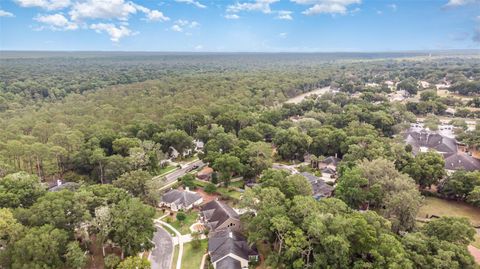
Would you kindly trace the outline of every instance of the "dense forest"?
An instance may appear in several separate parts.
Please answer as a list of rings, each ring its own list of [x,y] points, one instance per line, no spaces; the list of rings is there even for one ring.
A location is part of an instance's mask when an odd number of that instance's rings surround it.
[[[414,219],[423,200],[420,192],[442,182],[440,193],[480,206],[480,176],[479,172],[445,174],[443,160],[439,154],[430,152],[414,156],[411,149],[402,142],[401,133],[421,116],[434,117],[445,116],[448,106],[467,109],[462,118],[479,119],[477,96],[480,92],[480,62],[477,56],[440,54],[431,56],[419,53],[383,54],[162,54],[31,53],[10,52],[2,56],[0,68],[0,210],[0,263],[7,268],[80,268],[86,265],[82,254],[93,234],[102,244],[108,240],[120,247],[122,259],[152,247],[149,240],[154,230],[152,220],[159,197],[157,182],[153,180],[175,148],[184,158],[195,154],[195,141],[202,141],[206,147],[197,155],[219,174],[218,181],[228,186],[233,177],[240,176],[259,185],[246,191],[240,204],[257,212],[244,217],[249,241],[266,243],[271,252],[266,262],[274,268],[476,268],[466,247],[473,239],[475,231],[464,218],[441,218],[418,228]],[[312,191],[303,179],[270,169],[274,161],[292,163],[304,160],[307,153],[318,159],[331,155],[342,158],[334,198],[317,201],[307,195]],[[480,127],[467,130],[465,122],[456,122],[458,136],[467,146],[479,148]],[[468,101],[439,96],[436,91],[418,86],[421,80],[433,85],[448,83],[453,94],[473,97]],[[308,98],[297,104],[284,102],[290,98],[325,86],[337,91],[314,98]],[[421,96],[403,103],[390,101],[386,95],[396,90],[404,90],[408,96]],[[47,191],[47,185],[62,180],[76,184],[71,190]],[[397,83],[393,89],[386,85],[386,80]]]

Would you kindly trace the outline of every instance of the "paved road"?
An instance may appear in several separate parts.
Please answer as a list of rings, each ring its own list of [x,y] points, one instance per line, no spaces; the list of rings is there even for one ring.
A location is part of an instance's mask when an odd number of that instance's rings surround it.
[[[187,173],[191,171],[197,167],[202,167],[205,165],[202,160],[198,160],[191,163],[180,169],[173,171],[175,172],[170,173],[165,176],[166,180],[165,181],[166,184],[176,181],[178,178],[183,176]]]
[[[173,256],[173,243],[172,238],[168,232],[163,228],[159,225],[156,224],[157,230],[154,234],[153,241],[156,247],[152,251],[148,258],[151,263],[151,269],[170,269],[171,267]]]

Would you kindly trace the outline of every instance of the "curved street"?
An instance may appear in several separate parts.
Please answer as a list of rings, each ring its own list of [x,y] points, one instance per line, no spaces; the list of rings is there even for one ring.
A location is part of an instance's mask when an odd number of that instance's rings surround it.
[[[171,267],[173,256],[173,241],[171,236],[164,228],[159,225],[156,225],[157,230],[154,235],[153,240],[154,245],[155,243],[155,248],[151,252],[148,258],[151,263],[151,269],[170,269]]]

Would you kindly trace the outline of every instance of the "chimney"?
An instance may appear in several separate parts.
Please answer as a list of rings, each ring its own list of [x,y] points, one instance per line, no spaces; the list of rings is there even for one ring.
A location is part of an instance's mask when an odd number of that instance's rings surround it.
[[[187,191],[191,191],[189,189],[189,187],[185,187],[186,192]]]
[[[229,234],[229,238],[233,238],[233,234],[230,230]]]

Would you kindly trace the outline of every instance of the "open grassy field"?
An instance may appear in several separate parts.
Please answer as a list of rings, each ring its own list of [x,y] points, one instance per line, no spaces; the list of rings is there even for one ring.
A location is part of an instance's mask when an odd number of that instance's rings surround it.
[[[474,207],[465,203],[450,201],[433,197],[425,197],[425,202],[423,206],[419,209],[418,217],[425,218],[426,215],[449,216],[465,217],[471,220],[472,225],[476,226],[480,225],[480,208]]]
[[[203,256],[207,251],[208,245],[208,241],[209,240],[205,239],[200,241],[201,243],[199,247],[197,248],[193,248],[193,244],[192,243],[188,243],[184,244],[184,249],[182,259],[182,268],[187,269],[196,269],[200,267],[201,261]]]

